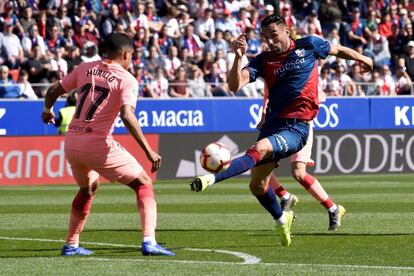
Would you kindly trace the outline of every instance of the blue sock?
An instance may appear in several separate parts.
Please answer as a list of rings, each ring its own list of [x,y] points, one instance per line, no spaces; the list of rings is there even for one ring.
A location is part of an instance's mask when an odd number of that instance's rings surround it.
[[[275,220],[277,220],[282,216],[283,212],[277,200],[273,190],[270,186],[268,189],[263,195],[256,196],[256,197],[263,207],[272,215]]]
[[[254,167],[257,162],[257,161],[253,156],[249,154],[246,154],[238,158],[232,160],[229,168],[226,170],[215,175],[215,183],[219,182],[237,175],[241,174]]]

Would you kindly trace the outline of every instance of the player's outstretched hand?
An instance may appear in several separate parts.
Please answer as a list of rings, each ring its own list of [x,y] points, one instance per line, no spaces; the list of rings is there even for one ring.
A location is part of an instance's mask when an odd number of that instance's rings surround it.
[[[151,150],[147,155],[148,159],[151,161],[152,165],[151,172],[153,173],[157,171],[160,168],[161,164],[161,156],[157,153]]]
[[[54,119],[55,115],[53,111],[49,113],[47,112],[42,112],[42,113],[41,117],[43,122],[47,124],[53,124],[55,123]]]
[[[246,34],[244,33],[242,33],[236,40],[233,44],[234,50],[237,56],[241,57],[242,56],[246,53],[247,49]]]
[[[373,64],[373,60],[371,58],[367,57],[365,57],[365,60],[363,62],[362,72],[372,72],[374,69]]]

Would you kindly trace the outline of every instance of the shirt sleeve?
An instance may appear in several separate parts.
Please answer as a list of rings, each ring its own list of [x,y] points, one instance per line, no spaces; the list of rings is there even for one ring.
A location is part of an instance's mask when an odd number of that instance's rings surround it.
[[[262,77],[262,65],[263,63],[262,54],[260,54],[258,55],[250,61],[250,63],[244,68],[247,68],[249,71],[249,82],[254,82],[258,77]]]
[[[59,81],[65,92],[68,92],[76,88],[77,88],[77,72],[81,66],[82,65],[78,65],[78,66],[62,79]]]
[[[331,46],[329,42],[328,41],[317,36],[310,36],[310,41],[312,45],[313,45],[315,58],[320,58],[325,59],[329,54]]]
[[[120,100],[121,106],[124,105],[130,105],[135,108],[136,106],[138,94],[138,83],[136,79],[132,77],[126,79],[124,83],[121,87]]]

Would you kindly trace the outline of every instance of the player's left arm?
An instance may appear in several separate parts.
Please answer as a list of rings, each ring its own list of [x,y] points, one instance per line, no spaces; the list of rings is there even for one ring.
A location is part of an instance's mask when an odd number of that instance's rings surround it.
[[[354,50],[350,48],[340,45],[332,45],[331,43],[329,53],[330,55],[334,55],[338,57],[343,59],[359,61],[363,63],[364,64],[363,69],[365,72],[373,71],[373,60],[370,58],[361,54]]]
[[[152,165],[151,172],[153,173],[159,169],[161,164],[161,156],[153,150],[146,139],[143,133],[135,114],[135,108],[129,104],[125,104],[121,106],[120,113],[120,117],[125,126],[128,131],[133,137],[134,139],[140,146],[144,151],[148,159],[151,161]]]

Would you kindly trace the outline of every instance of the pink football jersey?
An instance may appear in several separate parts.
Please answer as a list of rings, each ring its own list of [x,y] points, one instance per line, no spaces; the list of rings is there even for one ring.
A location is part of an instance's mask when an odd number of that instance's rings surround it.
[[[60,83],[65,91],[70,91],[76,88],[78,96],[76,110],[68,130],[66,142],[66,147],[79,150],[88,150],[88,146],[79,144],[87,143],[91,146],[88,142],[95,140],[104,142],[107,138],[111,139],[115,121],[122,105],[128,104],[135,108],[137,100],[138,90],[138,82],[129,72],[116,62],[108,60],[104,61],[100,60],[95,62],[83,63],[78,66],[69,74],[62,79]],[[101,144],[98,148],[105,146]],[[114,141],[106,141],[110,143]]]

